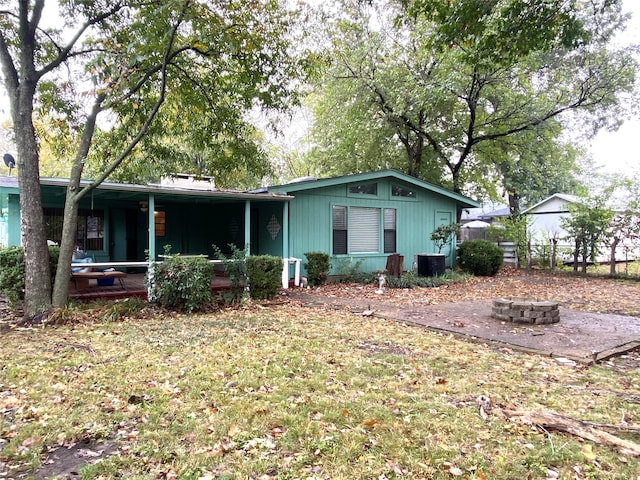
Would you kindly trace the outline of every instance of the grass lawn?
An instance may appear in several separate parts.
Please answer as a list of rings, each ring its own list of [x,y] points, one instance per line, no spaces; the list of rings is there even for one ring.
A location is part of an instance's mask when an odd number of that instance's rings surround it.
[[[633,261],[626,263],[620,263],[616,265],[616,271],[618,275],[623,276],[627,276],[631,278],[640,278],[640,261]],[[587,273],[590,274],[605,275],[609,275],[610,271],[610,264],[595,264],[587,266]]]
[[[340,311],[295,308],[285,305],[267,308],[258,306],[197,316],[158,315],[142,319],[11,331],[1,335],[0,370],[0,478],[20,477],[20,472],[33,472],[44,463],[49,452],[85,442],[87,451],[96,453],[103,445],[112,445],[114,453],[82,468],[79,478],[174,479],[450,479],[639,479],[639,459],[600,444],[510,421],[500,414],[500,407],[553,411],[578,419],[607,424],[640,422],[640,369],[626,367],[618,360],[589,368],[561,366],[552,359],[500,350],[376,318],[367,318]],[[494,407],[486,420],[481,417],[476,400],[481,394],[491,397]]]

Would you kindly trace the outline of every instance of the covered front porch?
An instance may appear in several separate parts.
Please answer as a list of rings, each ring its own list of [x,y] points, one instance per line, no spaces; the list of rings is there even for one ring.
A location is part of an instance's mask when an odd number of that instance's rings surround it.
[[[241,191],[216,189],[210,181],[189,178],[184,181],[172,180],[166,183],[142,185],[104,182],[84,196],[78,207],[78,222],[74,241],[77,252],[72,263],[74,269],[88,266],[77,264],[88,257],[93,265],[91,270],[113,269],[126,274],[120,286],[120,277],[112,286],[96,285],[96,280],[91,279],[88,288],[77,288],[76,282],[71,281],[70,294],[72,298],[95,297],[99,294],[104,297],[116,297],[128,295],[146,295],[143,276],[151,262],[162,261],[164,253],[201,256],[212,262],[220,262],[219,255],[230,256],[236,250],[244,251],[249,255],[272,255],[287,259],[289,255],[289,202],[293,197],[287,195],[260,191]],[[21,244],[21,215],[19,197],[21,193],[15,177],[0,176],[0,204],[3,208],[0,223],[0,244],[8,246]],[[40,178],[46,234],[48,241],[59,244],[61,240],[68,180],[56,178]],[[212,283],[212,289],[228,287],[228,281],[218,275]],[[282,277],[289,278],[288,261]]]
[[[217,250],[227,255],[235,248],[253,255],[267,254],[286,258],[288,254],[288,214],[289,196],[266,193],[257,193],[167,185],[143,185],[103,183],[83,198],[79,206],[79,217],[75,241],[76,247],[95,262],[110,262],[117,263],[159,261],[168,249],[171,254],[201,255],[213,260],[217,259]],[[64,199],[66,194],[66,179],[42,179],[43,206],[48,239],[60,243],[62,228]]]

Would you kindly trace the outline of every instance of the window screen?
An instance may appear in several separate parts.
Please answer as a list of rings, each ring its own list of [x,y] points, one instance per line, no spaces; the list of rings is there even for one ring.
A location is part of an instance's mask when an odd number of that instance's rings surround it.
[[[83,250],[103,250],[104,246],[104,212],[101,210],[92,211],[94,210],[79,209],[75,242],[77,247]],[[46,238],[59,243],[61,242],[64,213],[64,209],[60,208],[43,208]]]

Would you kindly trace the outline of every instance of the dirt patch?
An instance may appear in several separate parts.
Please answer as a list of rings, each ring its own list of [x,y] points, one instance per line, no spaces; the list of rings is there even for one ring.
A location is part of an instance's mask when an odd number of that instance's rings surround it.
[[[61,479],[71,479],[80,478],[80,469],[88,464],[95,463],[118,452],[116,444],[112,442],[107,442],[94,444],[89,442],[81,442],[67,447],[61,447],[51,450],[43,462],[43,466],[34,473],[32,478],[39,480],[52,478]]]

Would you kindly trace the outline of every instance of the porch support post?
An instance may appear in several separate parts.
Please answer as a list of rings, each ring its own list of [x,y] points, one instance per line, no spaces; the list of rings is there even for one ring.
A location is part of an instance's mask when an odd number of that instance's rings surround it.
[[[154,214],[155,208],[155,198],[153,194],[149,194],[148,203],[148,224],[149,222],[148,235],[149,233],[148,242],[149,258],[150,262],[155,261],[156,256],[155,233],[155,218]]]
[[[147,292],[147,297],[149,301],[154,301],[152,293],[152,284],[154,273],[154,264],[156,257],[155,232],[155,217],[154,213],[155,209],[155,198],[153,194],[149,194],[148,201],[148,257],[149,255],[148,274],[149,282]]]
[[[283,258],[289,258],[289,202],[285,201],[283,204],[283,218],[282,222],[283,226],[282,231],[282,254]]]
[[[245,202],[244,230],[245,234],[244,245],[245,251],[245,255],[249,256],[251,252],[251,202],[248,198]]]
[[[288,214],[288,202],[284,201],[283,204],[282,233],[282,256],[283,260],[282,283],[282,287],[286,289],[289,285],[289,258],[288,239],[289,235]]]

